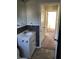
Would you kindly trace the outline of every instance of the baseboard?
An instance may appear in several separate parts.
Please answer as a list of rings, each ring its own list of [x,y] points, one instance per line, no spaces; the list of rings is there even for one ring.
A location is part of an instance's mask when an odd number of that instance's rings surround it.
[[[40,47],[35,47],[38,48],[42,48]]]

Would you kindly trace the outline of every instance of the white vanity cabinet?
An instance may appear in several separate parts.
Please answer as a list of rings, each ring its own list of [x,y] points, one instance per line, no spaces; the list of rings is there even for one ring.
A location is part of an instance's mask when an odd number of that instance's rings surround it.
[[[30,58],[32,55],[36,47],[36,33],[34,32],[28,32],[24,33],[24,32],[18,35],[18,41],[17,39],[18,43],[18,44],[21,49],[22,53],[21,52],[22,56],[22,57],[26,58]]]

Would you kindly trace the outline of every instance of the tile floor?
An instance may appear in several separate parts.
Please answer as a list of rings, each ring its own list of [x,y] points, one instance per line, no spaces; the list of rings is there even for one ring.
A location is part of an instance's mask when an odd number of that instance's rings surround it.
[[[55,59],[55,53],[56,41],[55,42],[54,37],[55,31],[50,29],[45,33],[45,37],[42,45],[42,48],[38,49],[37,48],[34,54],[33,53],[32,59]]]
[[[51,49],[55,49],[57,42],[53,39],[55,39],[55,31],[52,29],[48,29],[45,33],[45,37],[43,42],[42,45],[43,48]]]
[[[34,54],[31,59],[55,59],[54,56],[54,50],[41,48],[40,49],[36,49],[35,53]]]

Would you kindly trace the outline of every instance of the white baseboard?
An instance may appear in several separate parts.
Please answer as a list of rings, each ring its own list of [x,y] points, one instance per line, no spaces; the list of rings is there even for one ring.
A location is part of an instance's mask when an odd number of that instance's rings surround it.
[[[40,47],[35,47],[38,48],[42,48]]]

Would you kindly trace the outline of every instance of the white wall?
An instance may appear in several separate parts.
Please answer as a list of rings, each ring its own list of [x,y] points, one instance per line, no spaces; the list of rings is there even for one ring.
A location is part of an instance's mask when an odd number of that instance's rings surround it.
[[[27,25],[39,25],[40,23],[40,6],[38,2],[39,1],[32,0],[27,2],[26,3],[26,7],[27,7],[26,11],[27,15]]]
[[[21,27],[26,25],[27,21],[26,16],[26,7],[25,3],[20,0],[17,0],[17,25],[21,25],[16,27]]]
[[[57,2],[59,0],[29,0],[26,2],[25,3],[20,0],[17,0],[17,24],[21,26],[28,25],[40,25],[41,23],[40,18],[41,20],[41,10],[40,5],[44,3],[46,3]]]

